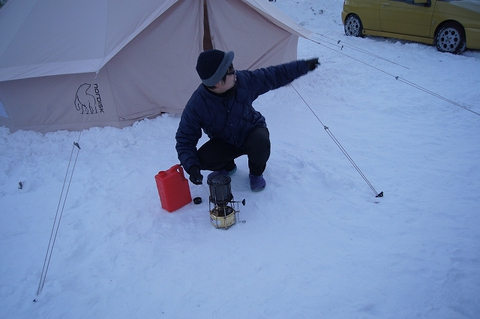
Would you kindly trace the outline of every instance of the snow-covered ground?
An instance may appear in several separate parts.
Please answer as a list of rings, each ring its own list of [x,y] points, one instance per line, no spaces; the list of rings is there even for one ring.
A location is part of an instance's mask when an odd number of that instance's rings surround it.
[[[343,0],[279,0],[273,3],[315,34],[316,41],[299,40],[299,59],[319,56],[322,66],[288,86],[259,97],[254,106],[266,116],[272,138],[272,153],[265,176],[268,188],[256,194],[249,190],[246,157],[237,160],[238,170],[232,177],[232,192],[236,200],[247,199],[239,217],[244,221],[226,231],[213,228],[209,221],[208,186],[190,185],[192,196],[202,196],[203,204],[190,204],[170,214],[162,209],[153,176],[177,163],[174,135],[180,118],[170,115],[142,121],[124,129],[94,128],[81,132],[56,132],[43,134],[27,131],[12,133],[0,127],[0,318],[404,318],[480,318],[480,71],[480,52],[468,51],[461,55],[441,54],[432,46],[378,38],[345,38],[340,16]],[[37,296],[44,259],[67,170],[75,141],[81,145],[43,291]],[[383,191],[386,196],[378,198],[323,128],[327,126],[378,192]]]

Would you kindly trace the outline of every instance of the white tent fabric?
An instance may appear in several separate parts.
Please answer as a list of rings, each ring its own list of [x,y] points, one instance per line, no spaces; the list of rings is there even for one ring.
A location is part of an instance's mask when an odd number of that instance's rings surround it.
[[[309,37],[312,33],[300,26],[266,0],[141,0],[133,1],[85,0],[81,1],[65,0],[10,0],[0,11],[0,103],[0,124],[13,130],[28,129],[43,132],[58,130],[80,130],[95,126],[125,127],[140,119],[157,116],[163,112],[180,113],[191,94],[200,82],[195,70],[196,59],[204,49],[204,8],[207,8],[209,40],[214,48],[236,52],[234,63],[237,69],[251,69],[295,60],[298,36]]]

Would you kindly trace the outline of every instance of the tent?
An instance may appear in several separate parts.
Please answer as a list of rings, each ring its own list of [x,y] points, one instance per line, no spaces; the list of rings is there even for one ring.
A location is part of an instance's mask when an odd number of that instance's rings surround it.
[[[201,51],[212,48],[235,52],[234,64],[237,69],[252,69],[276,64],[296,59],[298,37],[310,37],[311,32],[301,27],[266,0],[99,0],[10,0],[0,11],[0,126],[6,126],[12,131],[23,129],[44,132],[59,130],[81,130],[96,126],[125,127],[140,119],[155,117],[162,113],[181,113],[189,97],[200,82],[195,70],[196,59]]]

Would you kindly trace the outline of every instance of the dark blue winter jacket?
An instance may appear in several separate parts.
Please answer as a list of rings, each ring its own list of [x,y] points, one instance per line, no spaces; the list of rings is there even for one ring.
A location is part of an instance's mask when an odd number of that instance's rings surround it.
[[[210,139],[218,138],[238,147],[242,147],[246,138],[255,127],[266,127],[265,119],[260,112],[256,111],[251,104],[260,95],[289,83],[308,72],[307,62],[300,60],[284,64],[250,71],[236,71],[236,85],[223,96],[219,96],[210,92],[202,83],[192,95],[183,112],[176,135],[176,148],[179,159],[186,172],[190,172],[191,165],[200,165],[197,153],[197,144],[202,135],[202,129]]]

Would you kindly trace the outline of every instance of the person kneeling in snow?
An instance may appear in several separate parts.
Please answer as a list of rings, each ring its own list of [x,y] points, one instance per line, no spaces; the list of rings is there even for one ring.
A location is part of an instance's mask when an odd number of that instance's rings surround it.
[[[248,160],[250,183],[252,191],[259,191],[265,188],[266,182],[263,176],[270,153],[270,139],[265,119],[260,112],[256,111],[252,105],[253,101],[260,95],[288,84],[297,78],[315,69],[319,64],[318,58],[307,60],[301,60],[251,71],[245,70],[235,70],[233,66],[234,52],[225,52],[218,50],[209,50],[201,53],[198,58],[196,68],[202,83],[193,93],[182,114],[178,129],[176,133],[176,148],[180,162],[188,174],[191,182],[197,185],[202,184],[203,179],[200,170],[211,170],[208,179],[217,175],[232,175],[237,169],[234,159],[247,154]],[[202,129],[211,139],[197,150],[196,146],[202,135]]]

